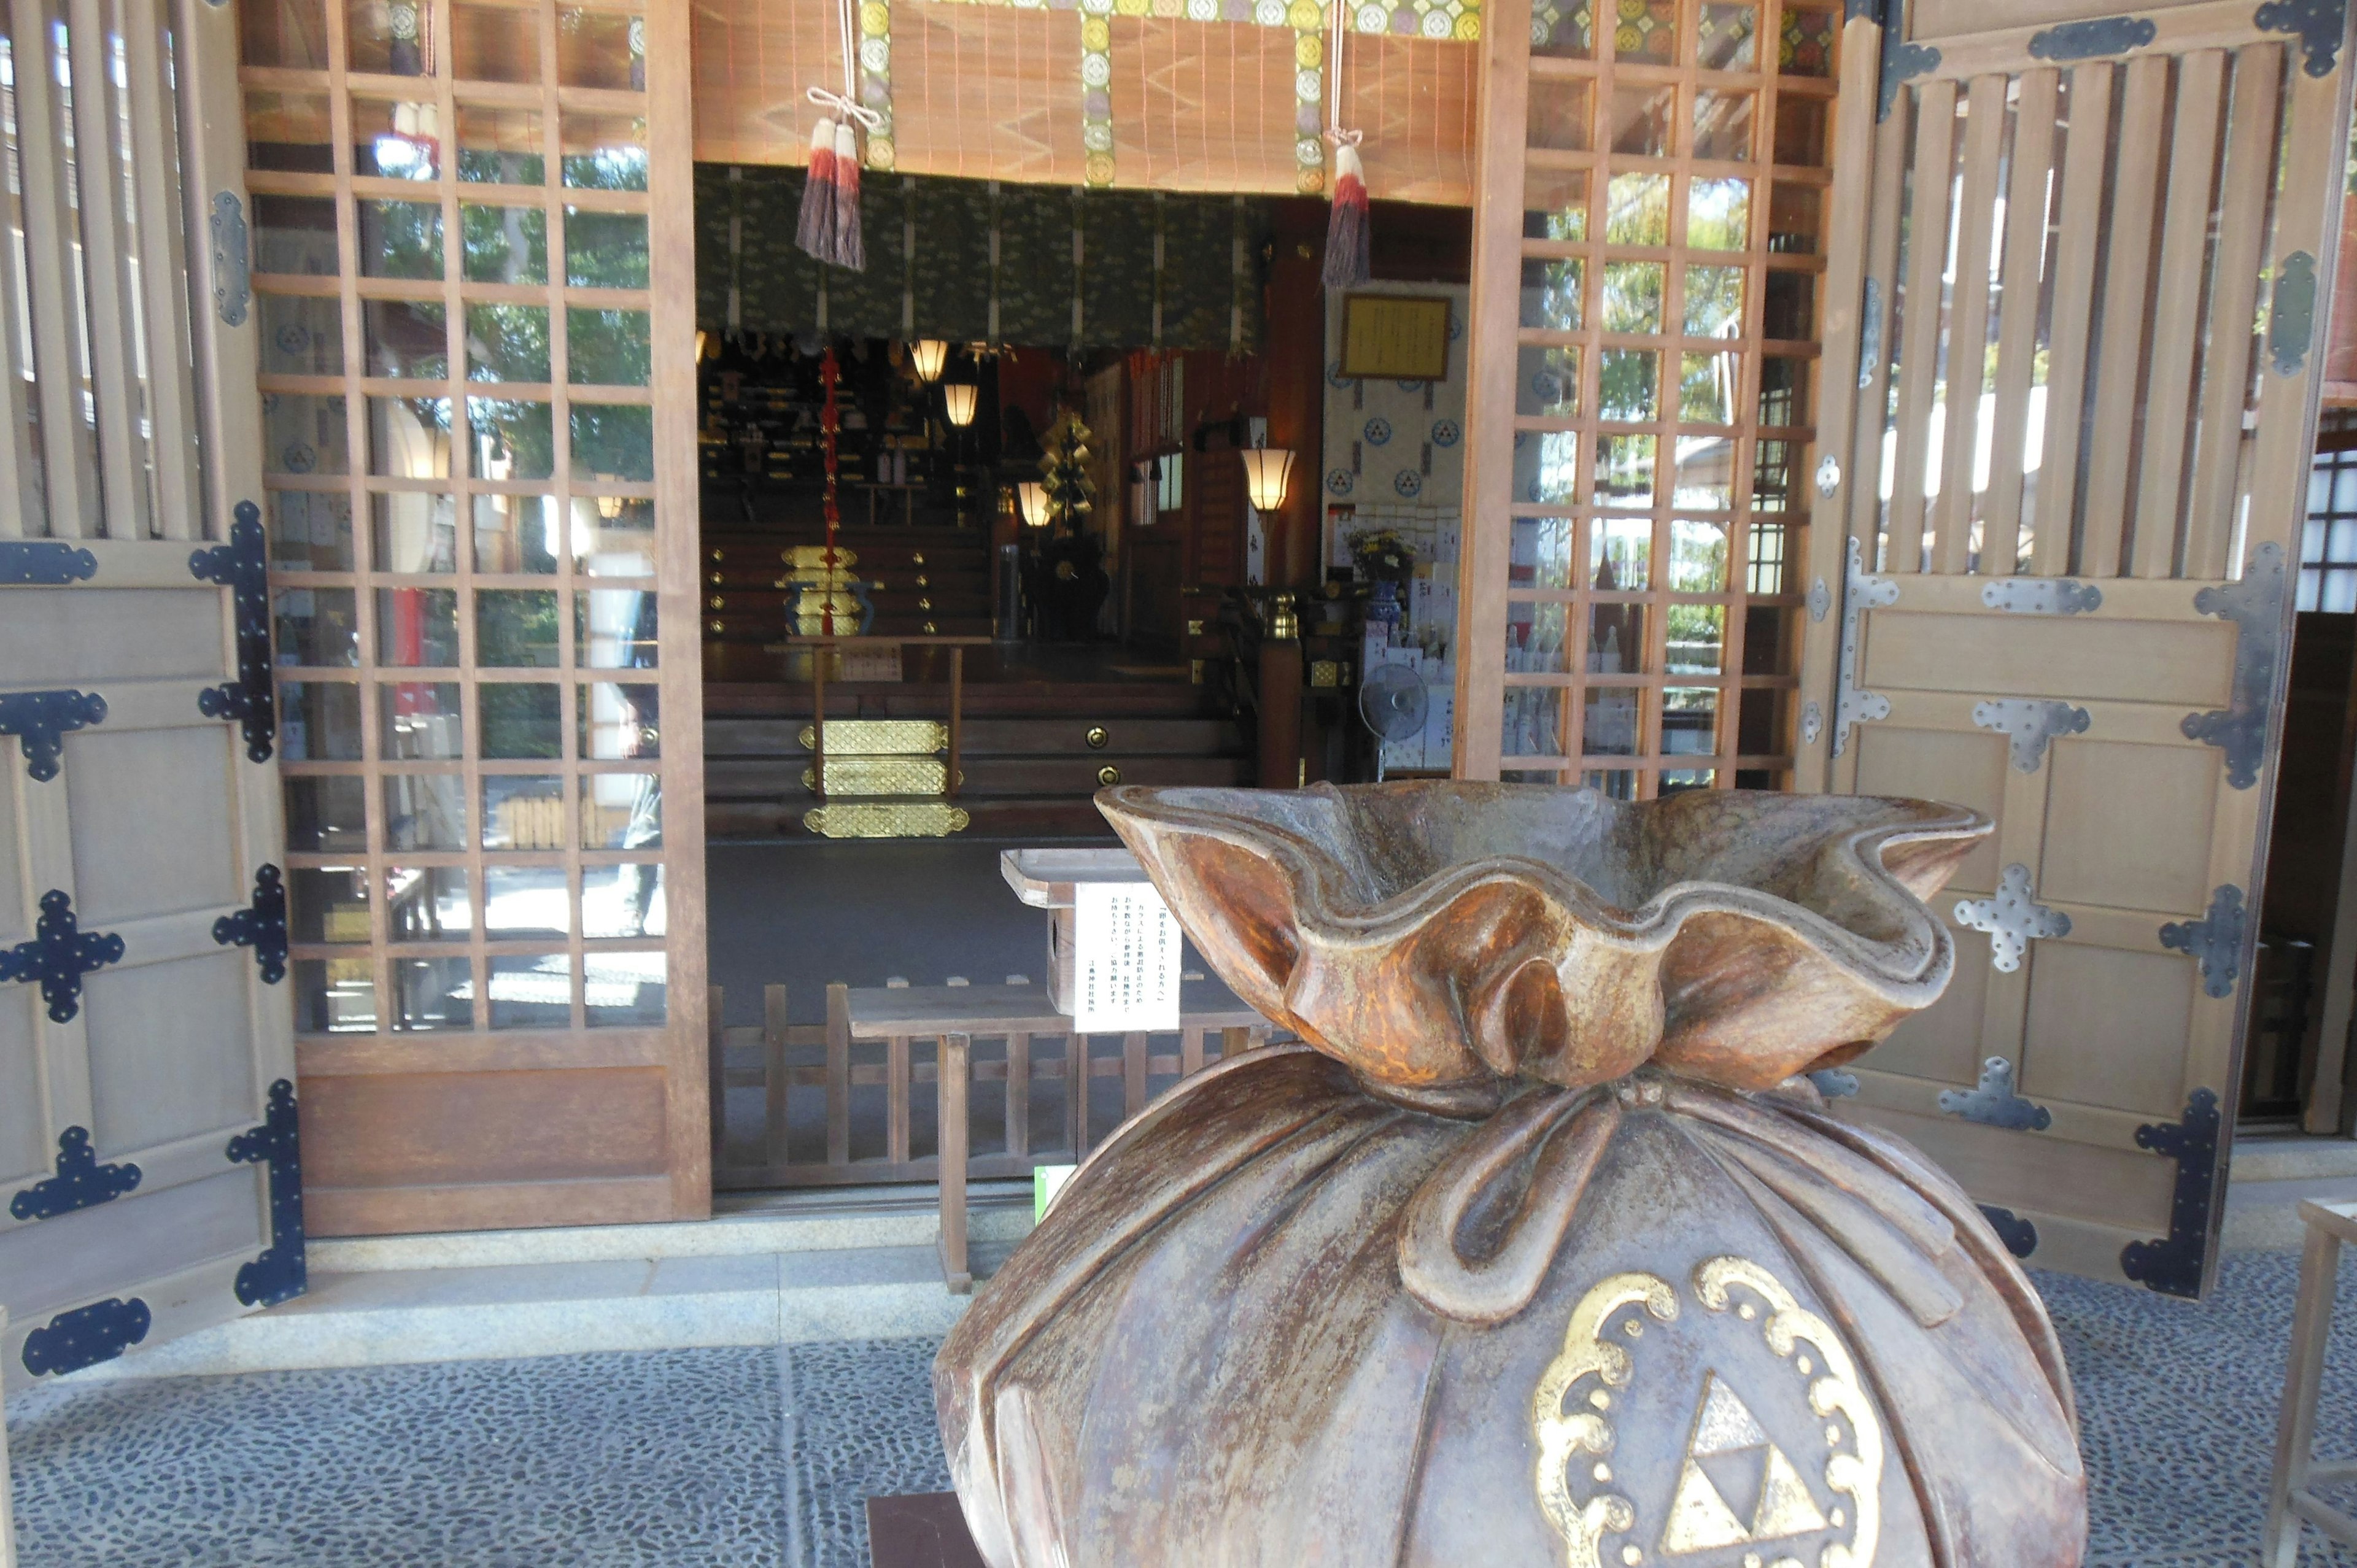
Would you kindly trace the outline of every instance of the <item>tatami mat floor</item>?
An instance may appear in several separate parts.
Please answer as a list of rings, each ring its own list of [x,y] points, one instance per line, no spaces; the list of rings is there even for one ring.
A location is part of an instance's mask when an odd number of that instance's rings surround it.
[[[146,1381],[39,1391],[10,1402],[9,1422],[22,1568],[558,1568],[562,1567],[866,1568],[862,1498],[947,1487],[929,1387],[931,1341],[911,1340],[770,1348],[687,1350]],[[2216,1299],[2194,1307],[2136,1291],[2041,1274],[2078,1383],[2093,1494],[2090,1568],[2250,1568],[2255,1544],[2287,1332],[2296,1259],[2261,1253],[2228,1259]],[[2357,1263],[2344,1269],[2322,1447],[2357,1454]],[[2303,1564],[2357,1564],[2311,1539]]]

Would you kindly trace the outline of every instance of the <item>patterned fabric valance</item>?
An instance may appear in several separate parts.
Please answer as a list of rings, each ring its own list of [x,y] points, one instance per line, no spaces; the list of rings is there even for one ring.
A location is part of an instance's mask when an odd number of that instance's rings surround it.
[[[1263,252],[1269,229],[1269,199],[1045,187],[867,172],[862,186],[863,227],[869,265],[860,274],[821,265],[793,244],[804,174],[798,168],[699,164],[696,167],[698,324],[709,329],[784,334],[833,333],[1064,348],[1182,349],[1252,352],[1262,338]]]

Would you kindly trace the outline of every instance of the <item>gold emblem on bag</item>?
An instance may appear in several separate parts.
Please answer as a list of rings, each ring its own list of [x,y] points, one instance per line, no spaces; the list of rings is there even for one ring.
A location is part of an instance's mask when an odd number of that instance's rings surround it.
[[[1768,1350],[1804,1380],[1808,1408],[1824,1423],[1817,1450],[1798,1457],[1772,1440],[1727,1372],[1706,1367],[1662,1520],[1649,1520],[1615,1487],[1639,1490],[1608,1461],[1616,1443],[1614,1413],[1639,1374],[1633,1348],[1652,1323],[1677,1325],[1682,1303],[1670,1282],[1642,1272],[1611,1275],[1590,1289],[1570,1314],[1562,1350],[1543,1373],[1534,1395],[1533,1429],[1540,1451],[1534,1481],[1539,1508],[1566,1545],[1566,1568],[1607,1568],[1749,1548],[1740,1561],[1765,1568],[1872,1568],[1879,1532],[1879,1492],[1885,1453],[1880,1420],[1861,1385],[1854,1359],[1829,1324],[1803,1307],[1773,1273],[1749,1260],[1724,1255],[1699,1264],[1691,1282],[1692,1297],[1705,1310],[1760,1322]],[[1826,1503],[1807,1479],[1807,1466],[1820,1459],[1822,1486],[1837,1499]],[[1608,1560],[1606,1537],[1625,1538]],[[1813,1565],[1798,1554],[1814,1547]]]

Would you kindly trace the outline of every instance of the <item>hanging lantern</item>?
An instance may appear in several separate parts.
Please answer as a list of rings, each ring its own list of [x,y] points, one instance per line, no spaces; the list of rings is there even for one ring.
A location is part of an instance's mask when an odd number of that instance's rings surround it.
[[[1048,493],[1044,482],[1028,481],[1016,486],[1023,521],[1029,527],[1041,528],[1047,526],[1050,520]]]
[[[972,383],[952,383],[942,388],[946,413],[951,424],[957,428],[970,427],[975,416],[979,389]]]
[[[1265,513],[1275,511],[1282,507],[1295,453],[1288,447],[1260,447],[1243,450],[1240,454],[1243,464],[1250,503],[1254,510]]]
[[[928,383],[938,381],[944,369],[949,346],[944,340],[927,338],[910,343],[909,350],[912,367],[920,381]]]

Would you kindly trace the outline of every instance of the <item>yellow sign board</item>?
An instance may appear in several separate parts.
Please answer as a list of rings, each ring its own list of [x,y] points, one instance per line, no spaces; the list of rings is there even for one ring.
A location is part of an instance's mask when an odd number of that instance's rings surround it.
[[[1351,294],[1344,299],[1340,367],[1344,377],[1411,381],[1447,380],[1451,303],[1448,296]]]

